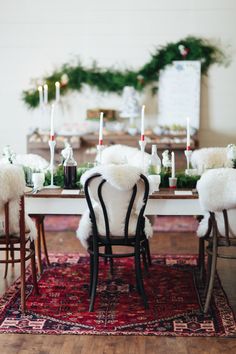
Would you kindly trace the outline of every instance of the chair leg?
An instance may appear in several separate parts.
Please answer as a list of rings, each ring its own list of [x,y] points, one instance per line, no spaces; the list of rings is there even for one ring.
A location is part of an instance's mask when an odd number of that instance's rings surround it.
[[[148,272],[148,268],[147,257],[145,245],[143,250],[142,248],[142,258],[145,272],[146,275]]]
[[[15,260],[14,253],[14,246],[11,242],[10,244],[10,254],[12,261],[12,266],[14,269],[14,258]]]
[[[94,267],[93,260],[93,256],[94,255],[90,254],[90,277],[89,292],[89,298],[91,298],[92,291],[93,277],[93,271]]]
[[[37,235],[37,239],[35,241],[35,246],[37,259],[38,269],[40,274],[42,274],[42,267],[41,250],[41,244],[40,225],[40,220],[37,216],[36,221]]]
[[[211,266],[209,283],[207,291],[206,299],[204,309],[204,313],[207,313],[209,308],[210,301],[212,296],[213,289],[215,276],[216,271],[217,257],[217,236],[215,231],[213,234],[213,240],[212,257]]]
[[[114,274],[114,268],[113,266],[114,262],[112,257],[110,257],[109,259],[110,267],[110,271],[112,277]],[[106,246],[107,248],[106,253],[108,253],[112,255],[112,247],[110,245]]]
[[[145,242],[146,253],[148,261],[148,265],[151,266],[152,264],[150,249],[149,241],[147,238]]]
[[[93,312],[94,310],[94,305],[96,294],[96,290],[98,278],[99,258],[98,255],[98,250],[96,250],[94,251],[93,260],[93,271],[92,288],[90,302],[89,308],[89,312]]]
[[[30,248],[33,253],[31,257],[31,263],[32,277],[33,285],[35,290],[35,294],[38,295],[39,295],[39,291],[37,279],[36,261],[35,258],[35,249],[34,242],[31,242],[30,244]]]
[[[212,261],[212,255],[210,254],[208,254],[207,261],[207,272],[205,285],[204,296],[206,297],[209,285],[211,271]]]
[[[6,252],[5,250],[6,258],[5,256],[6,261],[5,266],[4,279],[6,279],[8,273],[9,257],[9,249],[7,245],[6,248]],[[9,244],[10,248],[10,256],[12,260],[12,267],[14,267],[14,247],[12,243]]]
[[[107,244],[104,248],[104,251],[106,255],[108,252],[108,247]],[[106,265],[108,261],[107,257],[104,257],[104,262]]]
[[[142,298],[144,303],[144,307],[147,309],[149,307],[146,295],[144,288],[142,276],[141,264],[140,257],[140,245],[136,246],[135,247],[135,267],[136,279],[137,289],[139,292]]]
[[[203,283],[205,276],[205,242],[204,238],[199,238],[199,249],[198,260],[198,264],[200,275],[200,279]]]
[[[105,257],[104,258],[104,262],[106,265],[109,260],[110,266],[110,272],[113,277],[114,274],[114,268],[113,266],[114,262],[112,257],[109,258]],[[110,245],[106,245],[104,250],[105,254],[112,254],[112,247]]]
[[[5,258],[5,262],[6,260],[5,266],[4,279],[6,279],[8,272],[9,257],[9,252],[8,245],[6,245]]]
[[[26,257],[25,244],[25,240],[23,239],[21,239],[20,252],[20,258],[21,276],[21,309],[24,314],[26,310],[26,301],[25,288],[26,284],[25,273],[26,262],[25,257]]]
[[[40,232],[42,244],[46,260],[47,265],[50,266],[50,264],[47,248],[45,236],[44,223],[44,216],[42,216],[40,221],[41,229],[41,234]]]

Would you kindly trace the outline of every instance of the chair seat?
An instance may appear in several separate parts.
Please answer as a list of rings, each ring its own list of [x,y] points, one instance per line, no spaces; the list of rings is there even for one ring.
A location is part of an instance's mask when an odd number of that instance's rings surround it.
[[[20,243],[20,235],[15,233],[9,235],[9,239],[11,243]],[[6,235],[4,234],[2,235],[0,235],[0,244],[6,244]],[[30,232],[29,228],[28,230],[25,231],[25,235],[29,234]],[[25,239],[26,243],[29,239],[29,237],[26,237]]]
[[[111,241],[113,245],[126,245],[126,242],[124,236],[116,235],[111,235],[110,237],[110,241]],[[105,245],[109,244],[109,241],[106,236],[100,235],[98,237],[98,241]],[[129,244],[131,244],[135,243],[136,239],[136,236],[134,235],[129,235],[131,234],[127,235],[127,240]],[[145,235],[144,235],[140,237],[140,242],[141,242],[147,239]],[[93,238],[94,237],[90,236],[88,242],[89,240],[89,243],[93,242]]]
[[[231,238],[230,237],[229,244],[226,237],[218,237],[217,241],[218,247],[236,246],[236,238]]]

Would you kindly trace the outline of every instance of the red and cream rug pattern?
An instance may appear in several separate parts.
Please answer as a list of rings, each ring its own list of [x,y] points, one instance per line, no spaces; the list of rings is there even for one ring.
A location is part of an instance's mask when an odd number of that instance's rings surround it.
[[[115,274],[111,277],[108,266],[101,260],[99,272],[99,281],[94,312],[88,313],[89,302],[88,295],[89,273],[89,257],[76,254],[50,254],[51,266],[45,269],[39,280],[40,295],[36,296],[32,288],[29,267],[27,271],[27,312],[23,315],[20,309],[19,280],[13,284],[0,300],[0,333],[65,334],[132,335],[183,336],[211,336],[227,337],[236,335],[235,319],[219,280],[217,277],[210,311],[208,315],[203,315],[201,308],[203,288],[198,278],[196,256],[172,256],[152,256],[153,264],[144,278],[145,288],[149,302],[149,309],[145,311],[140,297],[135,287],[134,265],[132,259],[115,260]]]

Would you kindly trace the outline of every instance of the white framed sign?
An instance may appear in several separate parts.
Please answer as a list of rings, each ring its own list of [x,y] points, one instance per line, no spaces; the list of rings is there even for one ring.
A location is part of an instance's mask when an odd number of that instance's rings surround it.
[[[190,126],[199,130],[200,118],[200,94],[201,72],[201,65],[200,61],[174,61],[172,65],[168,66],[160,75],[158,95],[158,125],[169,125],[178,124],[186,127],[186,118],[190,117]]]

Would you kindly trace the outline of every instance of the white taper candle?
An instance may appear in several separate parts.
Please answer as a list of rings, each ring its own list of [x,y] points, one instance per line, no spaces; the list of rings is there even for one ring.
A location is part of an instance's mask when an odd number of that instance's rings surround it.
[[[38,87],[39,97],[39,104],[41,108],[43,104],[43,90],[42,86],[40,86]]]
[[[99,133],[99,145],[102,145],[103,143],[103,117],[104,113],[102,111],[100,114],[100,118]]]
[[[186,150],[190,150],[190,120],[188,116],[187,118],[187,130],[186,128],[187,132],[187,136],[186,145]]]
[[[51,113],[50,128],[50,140],[54,140],[54,104],[52,104],[51,109]]]
[[[141,115],[141,141],[145,140],[144,139],[144,133],[145,129],[144,120],[145,109],[145,105],[142,106]]]
[[[55,82],[55,91],[56,89],[55,94],[55,99],[56,103],[58,103],[60,99],[60,82],[56,81],[58,82]]]
[[[46,84],[44,84],[44,104],[47,104],[48,102],[48,85]]]
[[[171,173],[171,177],[174,178],[175,178],[175,154],[173,151],[171,154],[171,167],[172,165]]]

